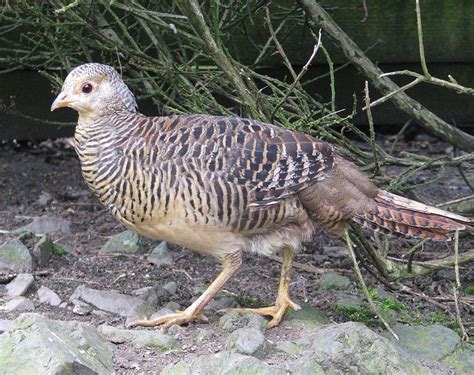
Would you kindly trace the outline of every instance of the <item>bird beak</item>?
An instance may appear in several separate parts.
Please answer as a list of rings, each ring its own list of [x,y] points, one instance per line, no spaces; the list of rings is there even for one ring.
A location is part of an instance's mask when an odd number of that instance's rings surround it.
[[[71,102],[66,99],[66,94],[63,92],[61,92],[56,98],[52,104],[51,107],[51,111],[53,111],[59,108],[68,106],[70,103]]]

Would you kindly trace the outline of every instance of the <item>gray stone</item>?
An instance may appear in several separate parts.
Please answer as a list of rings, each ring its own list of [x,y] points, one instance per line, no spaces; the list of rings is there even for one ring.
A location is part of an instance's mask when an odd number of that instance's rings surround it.
[[[31,272],[33,268],[33,260],[31,256],[27,247],[18,239],[13,240],[9,241],[0,246],[0,269],[5,268],[3,269],[12,270],[18,272]]]
[[[177,290],[177,286],[176,282],[172,281],[169,282],[162,287],[170,294],[168,295],[175,295]]]
[[[286,371],[277,367],[271,366],[256,358],[226,351],[223,351],[216,354],[204,355],[193,358],[187,358],[169,366],[162,370],[161,375],[189,375],[193,374],[208,375],[220,374],[225,375],[276,375],[286,375]]]
[[[143,298],[147,296],[153,288],[152,286],[147,286],[149,287],[145,287],[134,290],[131,293],[131,295],[138,297],[143,297]]]
[[[126,329],[122,329],[107,325],[103,325],[99,327],[99,331],[106,336],[108,340],[114,343],[119,343],[130,342],[135,348],[153,348],[162,351],[166,351],[175,347],[176,341],[173,336],[165,334],[157,330],[152,330],[136,329],[130,330]]]
[[[183,337],[187,329],[177,324],[173,324],[168,328],[167,333],[171,335],[178,340],[181,340]]]
[[[46,192],[43,191],[39,196],[36,202],[37,202],[37,204],[44,207],[48,206],[52,203],[53,199],[52,195],[50,193]]]
[[[0,334],[4,332],[9,331],[11,329],[12,321],[3,319],[0,319]]]
[[[398,324],[392,328],[399,337],[399,344],[401,345],[411,352],[428,359],[433,360],[439,360],[455,352],[461,346],[461,339],[455,331],[441,325],[437,324],[426,326],[409,326]]]
[[[282,341],[277,344],[276,348],[277,350],[285,353],[291,356],[295,356],[301,353],[302,349],[295,343],[291,341]]]
[[[297,302],[301,308],[300,310],[296,311],[291,308],[287,310],[285,318],[289,320],[296,321],[302,321],[316,325],[328,324],[330,321],[328,317],[321,311],[315,308],[308,304]]]
[[[94,327],[75,321],[70,322],[49,320],[37,314],[23,314],[13,322],[10,330],[0,335],[0,360],[1,366],[0,373],[5,374],[42,374],[46,375],[67,374],[110,374],[114,372],[112,355],[113,351],[112,345],[107,342]]]
[[[239,328],[243,327],[243,321],[238,313],[234,311],[230,311],[222,316],[219,320],[218,326],[223,330],[227,332],[231,332],[234,331]]]
[[[328,256],[337,259],[347,258],[349,254],[347,248],[343,246],[323,246],[323,252]]]
[[[214,311],[224,310],[224,309],[236,307],[238,306],[238,302],[237,301],[234,297],[230,296],[225,296],[223,297],[218,297],[210,301],[210,302],[205,308],[205,310]]]
[[[137,307],[143,303],[143,300],[139,298],[123,294],[116,291],[105,291],[93,289],[85,286],[79,286],[70,298],[71,301],[76,300],[81,300],[98,308],[99,309],[126,317],[129,316],[133,316]]]
[[[33,274],[24,273],[20,273],[8,284],[6,285],[7,295],[11,297],[21,296],[25,295],[28,290],[33,284],[35,280]]]
[[[179,304],[173,301],[169,301],[164,307],[174,312],[182,309],[182,306]]]
[[[214,337],[214,333],[210,330],[201,328],[198,328],[198,332],[195,339],[196,344],[198,344],[198,345],[209,341]]]
[[[89,315],[92,311],[92,306],[82,301],[78,300],[72,300],[73,306],[72,312],[78,315],[83,316]]]
[[[260,315],[250,312],[246,312],[242,317],[243,323],[246,328],[254,328],[258,330],[263,333],[266,331],[268,323],[267,319],[266,319]]]
[[[443,279],[451,281],[455,281],[456,278],[455,273],[453,270],[447,269],[437,271],[434,275],[434,277],[438,279]]]
[[[169,291],[162,286],[160,285],[155,285],[143,293],[141,298],[145,301],[156,306],[160,306],[163,299],[167,299],[170,295]]]
[[[167,315],[172,314],[176,311],[174,311],[168,308],[163,308],[158,311],[150,316],[150,318],[151,320],[160,318],[161,317]]]
[[[265,337],[261,331],[255,328],[240,328],[235,331],[230,335],[226,341],[226,348],[231,351],[237,352],[241,354],[250,355],[257,357],[261,357],[265,354],[266,342]]]
[[[456,374],[472,374],[474,367],[474,349],[471,345],[467,347],[457,351],[453,354],[443,359],[442,362],[448,365],[453,368]]]
[[[37,266],[46,266],[53,254],[53,246],[55,246],[51,238],[47,233],[39,238],[35,238],[35,244],[32,250],[32,254],[35,260]]]
[[[48,288],[44,286],[41,286],[37,292],[40,303],[43,303],[48,304],[52,306],[58,306],[61,304],[61,300],[59,296],[55,292]]]
[[[351,284],[350,279],[344,276],[338,274],[334,272],[328,272],[323,274],[319,283],[318,290],[326,290],[335,289],[344,290],[349,288]]]
[[[341,292],[338,292],[335,296],[335,300],[333,304],[332,305],[337,309],[359,309],[363,307],[364,302],[361,298]]]
[[[20,312],[33,311],[35,308],[33,301],[29,299],[22,296],[17,296],[6,302],[0,309],[6,312],[14,312],[12,311]]]
[[[303,351],[296,360],[289,363],[289,370],[295,374],[345,374],[349,373],[356,374],[424,374],[432,373],[441,374],[448,374],[450,369],[439,363],[419,359],[415,355],[389,340],[379,335],[360,323],[349,322],[341,324],[332,324],[313,329],[303,330],[300,338],[295,342]]]
[[[173,263],[173,259],[171,254],[168,249],[167,242],[163,241],[154,247],[148,256],[148,261],[153,264],[159,267],[167,266],[171,266]]]
[[[119,253],[125,253],[132,254],[139,253],[143,252],[143,248],[140,243],[140,239],[139,235],[135,232],[130,230],[126,230],[116,235],[112,236],[100,250],[99,252],[100,254]]]
[[[71,223],[69,220],[62,218],[43,216],[39,217],[34,217],[32,222],[27,225],[23,228],[32,232],[38,235],[45,234],[60,234],[67,235],[71,233]]]

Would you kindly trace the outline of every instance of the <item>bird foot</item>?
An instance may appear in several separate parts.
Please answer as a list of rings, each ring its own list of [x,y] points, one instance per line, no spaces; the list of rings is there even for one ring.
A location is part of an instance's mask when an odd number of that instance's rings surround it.
[[[177,311],[176,313],[168,314],[163,316],[156,319],[149,320],[145,319],[141,320],[136,320],[128,324],[127,327],[131,328],[139,326],[146,327],[156,327],[160,326],[166,330],[167,329],[174,324],[181,325],[187,324],[195,320],[202,320],[206,322],[209,320],[203,315],[201,314],[194,315],[185,311]]]
[[[274,306],[270,306],[261,308],[233,308],[225,309],[225,311],[235,311],[241,314],[248,312],[251,312],[263,316],[270,316],[273,318],[267,323],[267,328],[272,328],[280,324],[281,321],[286,312],[289,307],[296,311],[300,310],[301,308],[299,305],[293,302],[288,297],[278,298]]]

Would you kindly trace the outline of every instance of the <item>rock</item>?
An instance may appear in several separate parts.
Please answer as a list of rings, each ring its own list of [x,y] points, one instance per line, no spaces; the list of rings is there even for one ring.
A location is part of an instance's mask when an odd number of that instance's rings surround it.
[[[52,306],[58,306],[61,304],[61,300],[59,296],[53,291],[45,286],[41,286],[38,291],[37,293],[39,298],[40,303],[44,303],[48,304]]]
[[[271,375],[285,375],[287,371],[271,366],[256,358],[226,351],[223,351],[216,354],[204,355],[193,358],[187,358],[176,363],[168,366],[162,370],[161,375],[177,375],[200,374],[204,375],[219,374],[226,374]]]
[[[382,336],[372,331],[363,324],[352,322],[340,324],[332,324],[302,331],[302,336],[295,342],[302,351],[297,359],[288,364],[289,371],[295,374],[344,374],[348,373],[359,374],[449,374],[449,369],[442,364],[420,359],[405,349]]]
[[[161,243],[154,247],[148,256],[147,260],[151,263],[159,267],[167,266],[171,266],[173,263],[173,259],[171,254],[168,249],[167,242],[163,240]]]
[[[173,336],[175,339],[180,340],[181,340],[186,332],[186,328],[183,327],[177,324],[173,324],[168,328],[167,333]]]
[[[338,292],[335,296],[335,302],[331,305],[337,309],[341,310],[350,309],[359,309],[363,307],[364,302],[362,299],[352,295],[347,294],[343,292]]]
[[[158,311],[150,316],[150,320],[157,319],[161,317],[167,315],[172,314],[176,311],[174,311],[168,308],[163,308]]]
[[[227,332],[232,332],[239,328],[253,328],[258,330],[262,333],[266,331],[268,322],[265,318],[257,314],[251,312],[247,312],[243,314],[239,314],[238,312],[234,311],[229,311],[220,318],[218,325],[220,328]]]
[[[4,268],[8,270],[12,270],[18,272],[31,272],[33,268],[33,260],[31,256],[27,247],[18,239],[13,240],[9,241],[0,246],[0,269]]]
[[[210,303],[204,308],[205,310],[214,311],[218,311],[223,310],[229,308],[237,307],[238,306],[238,302],[237,301],[234,297],[230,296],[227,296],[223,297],[218,297],[210,301]]]
[[[71,223],[69,220],[62,218],[43,216],[39,217],[34,217],[32,222],[27,225],[23,228],[32,232],[38,235],[45,234],[60,234],[67,235],[71,233]]]
[[[39,206],[46,207],[50,205],[52,203],[53,199],[52,195],[50,193],[42,191],[37,200],[38,201],[36,201]]]
[[[119,343],[130,342],[135,348],[153,348],[162,351],[166,351],[175,347],[176,341],[173,336],[165,334],[158,330],[133,329],[133,330],[122,329],[107,325],[101,325],[98,330],[110,341],[114,343]]]
[[[156,285],[152,287],[143,288],[140,290],[133,291],[132,294],[136,295],[140,295],[140,299],[142,300],[142,303],[135,307],[132,312],[129,316],[133,316],[134,319],[148,317],[157,311],[158,307],[163,306],[164,301],[168,300],[173,287],[172,282],[170,282],[164,287],[160,285]],[[167,287],[168,289],[164,288]]]
[[[198,328],[198,332],[196,336],[195,341],[197,345],[210,341],[214,336],[214,334],[211,330],[200,328]]]
[[[246,328],[254,328],[258,330],[263,333],[266,331],[268,322],[265,318],[260,315],[250,312],[246,312],[242,317],[243,323]]]
[[[439,360],[455,352],[461,346],[461,339],[455,331],[441,325],[437,324],[426,326],[409,326],[398,324],[392,328],[399,337],[399,344],[406,348],[409,351],[425,358],[432,360]]]
[[[170,294],[168,295],[175,295],[177,290],[177,286],[176,282],[172,281],[169,282],[162,287]]]
[[[135,310],[143,303],[143,300],[139,298],[123,294],[116,291],[105,291],[93,289],[85,286],[79,286],[70,298],[71,301],[76,300],[81,300],[98,308],[99,309],[126,317],[135,315]]]
[[[241,354],[250,355],[257,357],[262,357],[265,353],[266,341],[265,337],[261,331],[255,328],[240,328],[233,332],[226,341],[226,348],[231,351],[237,352]]]
[[[81,316],[85,316],[90,314],[92,311],[93,309],[91,308],[93,307],[88,304],[79,300],[72,300],[72,302],[74,306],[72,311],[76,314]]]
[[[437,280],[443,279],[451,281],[455,281],[456,278],[455,273],[453,270],[447,269],[443,269],[434,273],[433,277]]]
[[[286,353],[291,356],[295,356],[299,354],[302,350],[296,343],[289,341],[282,341],[277,344],[276,349],[279,351]]]
[[[453,368],[456,374],[470,374],[474,368],[474,350],[472,346],[469,346],[462,350],[458,350],[453,354],[443,359],[442,362],[448,365]]]
[[[78,322],[57,321],[47,319],[37,314],[23,314],[13,322],[10,330],[0,335],[0,360],[1,366],[0,373],[5,374],[42,374],[46,375],[67,374],[112,374],[114,370],[112,355],[113,351],[112,345],[108,343],[94,327]]]
[[[0,319],[0,334],[4,332],[9,331],[11,329],[12,321],[3,319]]]
[[[140,243],[140,239],[139,235],[135,232],[130,230],[126,230],[116,235],[112,236],[100,250],[99,252],[100,254],[119,253],[123,253],[132,254],[139,253],[143,252],[143,248]]]
[[[33,274],[24,273],[20,273],[8,284],[6,285],[7,295],[11,297],[20,296],[25,295],[28,290],[33,284],[35,280]]]
[[[349,288],[351,284],[350,279],[344,276],[338,274],[334,272],[328,272],[323,274],[319,283],[318,290],[328,290],[333,289],[344,290]]]
[[[323,252],[329,257],[331,257],[337,259],[345,258],[349,256],[348,249],[344,246],[323,246]]]
[[[29,299],[22,296],[18,296],[8,301],[2,306],[0,310],[2,310],[6,312],[14,312],[12,311],[20,312],[33,311],[35,308],[33,301]]]
[[[239,328],[243,327],[243,322],[240,315],[236,312],[235,311],[231,311],[229,312],[224,314],[219,320],[218,326],[223,330],[227,332],[231,332],[234,331]]]
[[[49,235],[45,234],[35,241],[35,244],[32,250],[32,254],[34,258],[36,265],[41,266],[46,266],[50,259],[53,254],[53,248],[55,245]]]
[[[150,293],[150,291],[154,288],[151,286],[147,287],[145,287],[134,290],[131,293],[131,295],[138,297],[143,297],[143,298]]]
[[[182,310],[182,306],[179,304],[173,301],[169,301],[164,307],[170,310],[175,312],[181,310]]]
[[[321,311],[315,308],[308,304],[296,302],[301,308],[300,310],[296,311],[291,308],[288,309],[284,318],[290,320],[295,321],[290,323],[292,325],[298,321],[308,322],[314,325],[314,324],[319,325],[331,323],[330,322],[329,318]]]

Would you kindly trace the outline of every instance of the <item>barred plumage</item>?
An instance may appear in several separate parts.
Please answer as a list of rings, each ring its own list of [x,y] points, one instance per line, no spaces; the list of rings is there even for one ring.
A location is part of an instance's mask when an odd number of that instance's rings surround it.
[[[292,254],[313,235],[315,223],[323,223],[333,234],[340,235],[352,219],[372,228],[378,228],[388,233],[403,234],[446,240],[452,231],[465,229],[472,230],[473,220],[432,208],[380,190],[351,163],[340,157],[330,145],[306,134],[243,118],[199,115],[159,117],[148,117],[135,112],[136,105],[133,95],[112,68],[98,64],[85,64],[72,71],[66,80],[62,92],[53,104],[52,109],[63,106],[74,107],[80,114],[75,136],[76,146],[85,180],[101,201],[125,225],[150,238],[166,240],[218,258],[224,263],[224,270],[207,291],[184,312],[170,315],[153,322],[140,321],[141,325],[184,323],[196,318],[204,306],[240,266],[240,252],[247,251],[266,255],[282,250],[285,255],[278,297],[275,308],[261,309],[260,313],[274,316],[271,325],[278,324],[287,306],[298,308],[288,298],[288,275]]]

